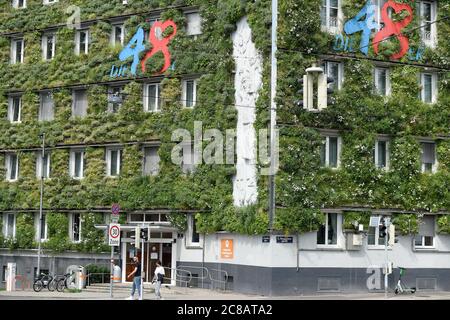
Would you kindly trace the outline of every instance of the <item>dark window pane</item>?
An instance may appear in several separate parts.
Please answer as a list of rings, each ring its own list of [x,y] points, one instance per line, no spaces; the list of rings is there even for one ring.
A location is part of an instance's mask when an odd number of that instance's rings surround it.
[[[337,167],[338,155],[338,138],[336,137],[330,137],[329,140],[329,166],[333,168]]]

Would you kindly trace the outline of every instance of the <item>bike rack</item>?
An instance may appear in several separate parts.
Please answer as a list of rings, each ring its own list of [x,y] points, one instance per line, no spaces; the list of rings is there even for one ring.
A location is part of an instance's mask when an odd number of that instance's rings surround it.
[[[212,290],[216,289],[213,287],[215,287],[214,283],[218,283],[223,284],[223,291],[226,291],[226,285],[228,281],[228,274],[226,271],[217,269],[211,269],[209,270],[216,271],[218,275],[218,277],[217,279],[212,277],[210,272],[209,274],[209,278],[211,281],[211,288]],[[222,274],[223,272],[224,278],[226,280],[220,280],[220,274]],[[220,287],[219,289],[221,289]]]
[[[204,267],[192,266],[186,265],[182,265],[177,268],[195,269],[200,269],[202,272],[202,276],[192,276],[192,272],[191,274],[191,278],[190,280],[194,279],[198,279],[202,280],[202,287],[203,289],[204,281],[210,277],[210,274],[208,268]],[[181,269],[179,270],[184,270],[182,269]],[[206,271],[206,275],[205,273]],[[190,281],[189,282],[190,284]]]

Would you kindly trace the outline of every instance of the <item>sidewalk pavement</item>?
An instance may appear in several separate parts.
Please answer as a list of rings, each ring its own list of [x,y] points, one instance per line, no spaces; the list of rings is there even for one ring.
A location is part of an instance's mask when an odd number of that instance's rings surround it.
[[[270,297],[264,296],[243,294],[232,292],[220,292],[206,289],[190,288],[176,288],[179,290],[166,290],[162,291],[162,295],[165,300],[385,300],[384,293],[338,294],[326,294]],[[0,291],[0,300],[111,300],[108,292],[85,292],[73,293],[67,292],[61,293],[44,290],[38,293],[31,290],[17,291],[12,292]],[[390,293],[387,300],[450,300],[450,292],[436,292],[418,292],[415,294],[395,295]],[[125,300],[129,297],[128,293],[121,291],[113,294],[112,300]],[[144,300],[155,300],[154,294],[147,293],[144,296]]]

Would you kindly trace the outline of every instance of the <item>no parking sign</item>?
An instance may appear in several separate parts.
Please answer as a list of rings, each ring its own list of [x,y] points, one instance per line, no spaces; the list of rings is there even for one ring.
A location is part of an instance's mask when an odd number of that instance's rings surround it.
[[[109,235],[109,246],[119,246],[120,242],[120,224],[110,224],[108,233]]]

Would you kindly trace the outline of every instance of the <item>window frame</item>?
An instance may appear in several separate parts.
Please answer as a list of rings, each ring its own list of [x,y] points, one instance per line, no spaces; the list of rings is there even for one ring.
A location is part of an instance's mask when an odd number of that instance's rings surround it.
[[[19,6],[19,0],[13,0],[12,3],[12,7],[15,9],[23,9],[27,8],[27,4],[26,0],[23,0],[23,5],[21,6]]]
[[[37,151],[36,154],[36,173],[37,179],[41,180],[42,174],[41,170],[42,168],[42,161],[44,161],[43,157],[42,156],[42,151]],[[51,171],[50,172],[51,166],[51,152],[47,151],[46,150],[44,157],[48,157],[47,162],[46,170],[43,171],[47,173],[47,176],[43,176],[44,181],[45,180],[49,180],[50,179]]]
[[[117,46],[119,45],[116,41],[117,34],[116,33],[117,29],[115,28],[120,27],[121,31],[120,37],[120,45],[122,46],[126,45],[125,44],[126,31],[125,27],[124,22],[118,22],[112,24],[112,31],[110,37],[110,44],[113,46]]]
[[[437,78],[437,73],[433,72],[421,72],[420,75],[420,83],[421,89],[420,94],[420,98],[423,103],[429,104],[433,104],[437,102],[438,89]],[[427,75],[431,76],[431,101],[429,102],[425,101],[425,76]]]
[[[337,84],[335,80],[335,82],[337,85],[336,90],[341,90],[343,85],[344,77],[344,66],[343,62],[328,60],[324,60],[322,66],[324,73],[327,77],[333,77],[331,73],[330,75],[331,70],[330,65],[337,65],[338,71],[338,75]]]
[[[144,111],[147,112],[161,112],[162,110],[161,88],[161,84],[157,82],[152,82],[154,83],[146,83],[144,86]],[[153,85],[156,89],[156,97],[151,97],[155,99],[155,101],[154,101],[156,108],[155,110],[150,110],[149,107],[149,100],[150,96],[149,91],[150,91],[150,87],[153,87]]]
[[[70,238],[73,244],[74,243],[81,243],[82,241],[82,217],[81,213],[73,213],[71,214],[70,223]],[[75,240],[75,227],[74,229],[75,223],[75,216],[78,215],[79,215],[79,219],[78,236],[78,240]]]
[[[16,237],[17,215],[13,213],[5,213],[4,218],[7,218],[5,219],[4,219],[6,223],[4,225],[4,237],[10,239],[16,239]],[[12,237],[9,236],[9,223],[8,219],[9,216],[13,216],[13,224]]]
[[[379,242],[381,238],[379,237],[379,226],[375,227],[370,227],[369,225],[368,229],[367,238],[367,248],[370,249],[385,249],[387,245],[383,244],[380,245]],[[375,234],[374,236],[375,244],[369,244],[369,232],[370,228],[375,228]],[[371,215],[372,218],[372,216],[376,217],[380,217],[380,222],[381,220],[381,218],[391,218],[391,216],[378,214],[380,215]],[[388,237],[389,229],[388,227],[386,230],[386,237]],[[386,248],[390,249],[392,248],[389,244],[389,240]],[[382,238],[385,242],[384,238]]]
[[[12,38],[11,41],[10,64],[23,64],[24,62],[24,48],[25,44],[23,36],[19,38]],[[17,43],[20,42],[21,44],[20,61],[17,61]]]
[[[418,2],[419,10],[419,22],[421,27],[420,30],[420,38],[423,43],[428,47],[435,48],[437,44],[437,27],[436,23],[432,23],[437,20],[437,1],[431,0],[421,0]],[[430,8],[431,20],[428,22],[425,21],[423,16],[425,4],[429,4]],[[430,39],[425,38],[425,30],[424,26],[430,22]]]
[[[75,53],[78,57],[79,56],[83,54],[87,55],[89,53],[90,37],[90,33],[88,28],[84,29],[80,29],[76,31],[75,38]],[[85,47],[83,51],[81,51],[81,33],[85,33]]]
[[[56,33],[45,33],[42,35],[41,44],[42,56],[44,61],[50,61],[54,59],[56,54],[56,39],[57,41]],[[52,44],[52,54],[51,58],[48,58],[48,39],[51,37],[53,39]]]
[[[421,173],[425,174],[435,174],[438,170],[439,163],[438,160],[437,147],[437,143],[434,141],[420,141],[421,153],[420,152],[421,160],[420,158],[421,168]],[[423,146],[425,145],[423,144],[433,144],[434,146],[434,158],[435,160],[432,166],[431,172],[427,172],[425,169],[426,163],[424,163],[422,158],[424,150]]]
[[[69,174],[72,179],[81,180],[84,178],[84,171],[85,153],[85,149],[79,148],[75,148],[70,150],[69,161]],[[75,177],[76,159],[76,155],[77,153],[81,153],[81,161],[80,168],[81,176],[77,177],[76,175]]]
[[[184,79],[182,82],[182,93],[183,107],[189,109],[194,109],[197,103],[197,87],[198,83],[197,79]],[[188,82],[193,82],[193,94],[192,92],[193,98],[192,104],[191,106],[187,106],[187,86]]]
[[[19,157],[17,153],[7,153],[5,156],[6,177],[6,181],[10,182],[14,182],[18,181],[19,177]],[[13,180],[11,177],[11,156],[15,156],[16,157],[15,172],[15,177]]]
[[[15,124],[21,123],[21,119],[22,101],[22,95],[17,95],[10,95],[8,98],[8,112],[7,116],[10,123]],[[16,121],[12,118],[14,118],[14,106],[15,108],[14,101],[15,99],[19,99],[18,114],[18,120]]]
[[[333,212],[322,212],[325,216],[325,239],[324,237],[325,242],[324,244],[320,244],[319,245],[318,240],[320,229],[316,231],[316,247],[320,249],[321,248],[339,248],[341,247],[340,242],[340,238],[339,236],[342,232],[342,215],[341,213]],[[329,244],[328,241],[329,228],[328,223],[329,215],[331,214],[335,214],[336,216],[336,243],[334,244]]]
[[[114,85],[116,86],[111,85],[109,86],[108,87],[108,94],[107,92],[108,97],[108,101],[107,112],[111,114],[115,114],[119,112],[119,111],[122,107],[125,99],[124,99],[123,95],[124,87],[123,85]],[[119,89],[118,95],[121,96],[122,100],[123,101],[119,103],[109,102],[110,98],[110,97],[115,95],[115,93],[114,91],[116,90]],[[118,106],[117,111],[114,111],[114,105],[117,104]]]
[[[123,153],[123,148],[121,147],[107,147],[106,150],[106,176],[110,178],[116,178],[120,176],[121,172],[122,161]],[[111,175],[111,168],[112,168],[111,164],[112,159],[111,154],[114,150],[118,152],[117,162],[118,160],[117,167],[117,174],[115,175]]]
[[[159,174],[160,168],[160,158],[158,153],[159,149],[159,146],[148,145],[144,145],[142,148],[143,157],[142,164],[142,172],[143,176],[156,176]],[[156,153],[158,157],[158,170],[155,172],[151,172],[147,173],[145,172],[146,160],[146,152],[145,154],[146,149],[156,149]]]
[[[55,106],[53,94],[51,91],[41,91],[40,94],[40,105],[39,110],[38,119],[40,122],[47,121],[53,121],[55,117]],[[44,103],[43,99],[44,95],[49,95],[47,96],[51,99],[52,105],[52,113],[51,117],[48,118],[50,119],[43,119],[43,111]]]
[[[195,227],[194,228],[195,219],[194,214],[188,214],[187,217],[188,223],[188,227],[185,236],[185,247],[188,249],[196,249],[203,248],[203,238],[199,232],[195,232],[200,236],[198,236],[199,240],[198,242],[193,242],[192,240],[194,233],[193,234]]]
[[[377,138],[375,142],[374,157],[374,163],[376,168],[380,170],[387,171],[389,171],[390,167],[390,142],[389,138],[379,138],[381,137]],[[386,150],[385,155],[386,153],[386,163],[385,167],[381,167],[378,162],[379,146],[379,142],[385,142]]]
[[[322,0],[326,2],[325,6],[321,4],[320,12],[321,20],[321,27],[322,31],[334,34],[339,32],[339,30],[341,30],[342,25],[341,20],[342,22],[342,2],[341,0],[337,0],[337,8],[333,7],[331,7],[331,0]],[[331,26],[330,21],[331,23],[331,9],[337,9],[336,24],[336,26]],[[325,7],[325,19],[326,21],[324,26],[322,23],[322,11],[324,7]]]
[[[388,97],[391,95],[391,88],[390,73],[390,69],[387,67],[376,66],[374,69],[374,84],[375,92],[376,94],[381,96]],[[379,83],[380,77],[380,73],[384,71],[385,73],[385,92],[383,93],[380,92]]]
[[[75,89],[72,89],[72,113],[71,117],[74,118],[84,118],[87,116],[88,106],[88,90],[85,88],[79,88]],[[84,92],[86,96],[86,103],[85,108],[82,113],[81,115],[74,115],[78,100],[80,99],[77,99],[77,94],[80,92]]]
[[[325,145],[325,162],[323,165],[321,164],[322,169],[323,168],[328,168],[333,170],[337,170],[341,167],[341,163],[342,143],[342,137],[338,134],[328,134],[321,137],[323,137],[323,141]],[[337,152],[336,167],[331,167],[330,164],[330,149],[329,151],[330,143],[330,138],[337,138]]]
[[[43,0],[43,5],[49,5],[54,4],[59,2],[59,0]]]
[[[199,11],[190,11],[184,13],[186,21],[186,25],[185,29],[186,31],[186,35],[190,37],[194,37],[195,40],[199,35],[203,34],[202,33],[202,19],[201,15]],[[189,23],[192,22],[190,23],[194,22],[188,18],[194,16],[195,16],[195,19],[192,19],[196,22],[199,22],[199,28],[198,33],[192,33],[190,32],[191,28],[189,28]],[[198,16],[198,20],[196,20],[197,18]],[[194,30],[196,30],[195,27]]]

